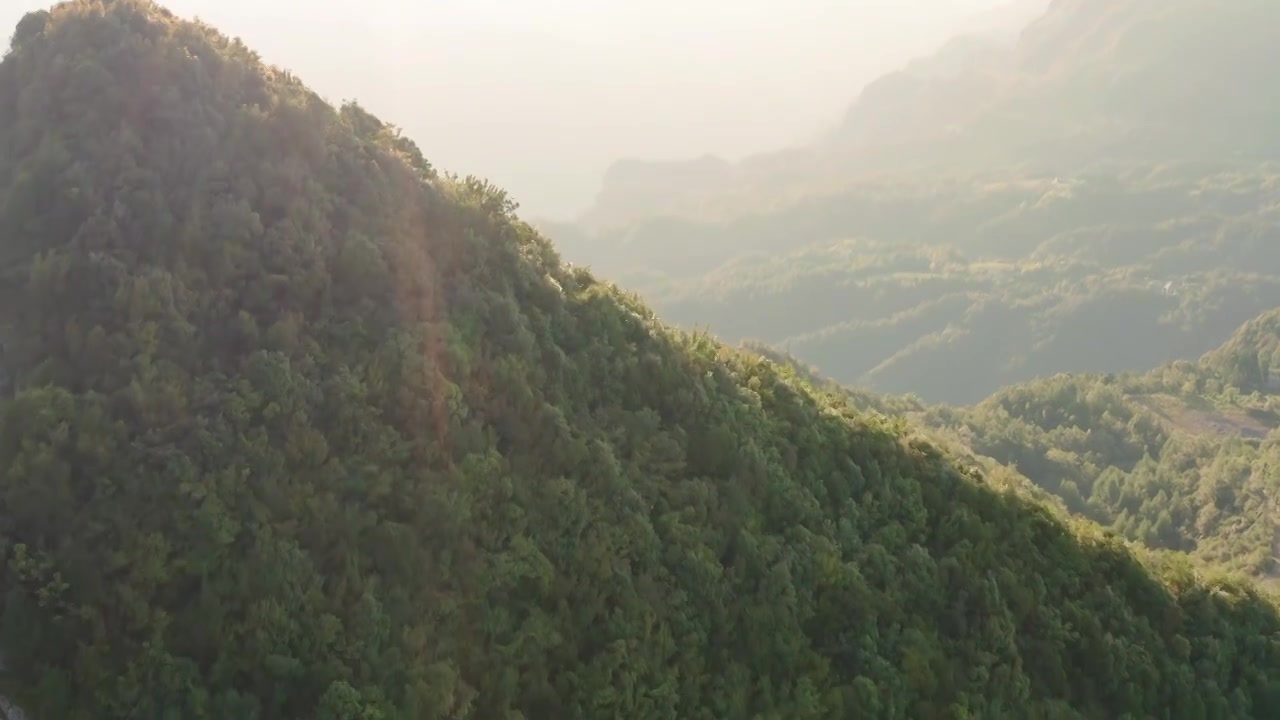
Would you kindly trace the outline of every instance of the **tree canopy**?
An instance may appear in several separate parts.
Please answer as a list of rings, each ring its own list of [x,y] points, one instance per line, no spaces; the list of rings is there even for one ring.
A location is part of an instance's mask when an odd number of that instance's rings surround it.
[[[486,181],[439,174],[411,141],[354,104],[337,110],[239,43],[142,0],[75,0],[24,20],[0,69],[0,323],[8,388],[0,407],[0,641],[14,694],[35,718],[319,718],[331,720],[422,718],[1250,718],[1280,714],[1280,622],[1274,604],[1244,582],[1199,573],[1180,556],[1137,556],[1117,537],[1049,510],[1014,476],[988,474],[922,438],[903,420],[865,412],[759,355],[666,327],[635,297],[561,262],[552,244],[514,216],[514,202]]]

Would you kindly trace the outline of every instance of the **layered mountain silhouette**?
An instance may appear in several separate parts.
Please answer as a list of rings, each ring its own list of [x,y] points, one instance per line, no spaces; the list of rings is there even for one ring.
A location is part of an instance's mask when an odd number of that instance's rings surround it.
[[[637,298],[561,262],[552,245],[513,215],[511,199],[488,183],[438,173],[418,146],[353,103],[337,109],[239,43],[143,0],[79,0],[25,16],[0,67],[0,315],[8,388],[0,410],[0,641],[13,694],[34,718],[660,718],[1271,717],[1280,711],[1280,620],[1273,605],[1242,582],[1200,573],[1183,558],[1138,556],[1118,539],[1045,509],[1016,480],[986,475],[916,436],[904,422],[862,413],[757,355],[664,327]]]
[[[1154,162],[1208,161],[1225,164],[1280,158],[1280,143],[1271,130],[1280,120],[1280,92],[1269,79],[1273,50],[1280,35],[1280,6],[1257,0],[1056,0],[1015,39],[1000,33],[974,33],[957,38],[937,52],[866,86],[837,127],[815,145],[757,156],[718,173],[724,179],[717,185],[681,183],[681,164],[666,164],[665,195],[633,193],[635,163],[617,165],[606,177],[597,202],[582,220],[591,228],[608,228],[656,215],[689,215],[717,203],[749,209],[763,188],[774,195],[792,188],[832,188],[859,179],[915,173],[1066,175]],[[662,186],[657,164],[648,164],[646,186]]]

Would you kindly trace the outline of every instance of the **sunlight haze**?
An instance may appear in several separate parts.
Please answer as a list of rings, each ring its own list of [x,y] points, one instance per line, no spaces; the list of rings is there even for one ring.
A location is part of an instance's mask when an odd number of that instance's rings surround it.
[[[438,168],[487,177],[512,192],[526,216],[568,216],[588,205],[605,168],[619,158],[670,159],[713,153],[729,158],[806,141],[839,116],[866,82],[943,42],[968,15],[1002,4],[997,0],[819,0],[715,2],[592,0],[473,0],[466,2],[375,0],[355,4],[333,0],[172,0],[163,4],[183,17],[197,17],[241,38],[269,62],[286,67],[332,102],[354,98],[383,118],[394,118]],[[0,19],[9,33],[23,12],[46,5],[7,0]]]
[[[44,0],[0,0],[0,21],[13,29],[0,78],[0,719],[315,720],[1002,718],[1280,719],[1280,84],[1274,82],[1280,0],[76,0],[21,17]]]

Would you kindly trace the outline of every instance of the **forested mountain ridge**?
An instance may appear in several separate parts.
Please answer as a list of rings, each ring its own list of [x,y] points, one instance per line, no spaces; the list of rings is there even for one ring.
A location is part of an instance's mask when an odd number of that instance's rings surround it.
[[[661,718],[1268,717],[1280,710],[1280,619],[1273,604],[1239,582],[1198,576],[1174,557],[1149,567],[1091,525],[1066,525],[1042,507],[958,464],[897,421],[861,414],[760,357],[666,328],[638,300],[561,263],[550,243],[513,216],[513,202],[486,182],[437,174],[415,145],[353,104],[337,110],[238,43],[141,0],[79,0],[25,17],[0,68],[0,314],[12,391],[0,410],[0,641],[15,694],[35,718]]]
[[[1280,439],[1272,432],[1280,423],[1275,401],[1256,403],[1204,387],[1193,368],[1172,367],[1144,376],[1061,376],[1006,389],[971,409],[931,407],[912,418],[968,445],[974,452],[1010,466],[1061,501],[1066,508],[1147,547],[1185,552],[1206,564],[1238,571],[1270,584],[1280,577],[1280,477],[1274,472],[1280,459]]]
[[[1156,549],[1184,552],[1204,564],[1243,572],[1273,588],[1280,579],[1280,383],[1271,363],[1280,344],[1280,311],[1272,310],[1243,325],[1226,343],[1196,362],[1180,361],[1144,373],[1060,375],[1004,388],[973,407],[932,406],[913,396],[893,396],[840,387],[794,357],[765,347],[751,346],[816,384],[844,395],[854,406],[910,421],[974,464],[1013,474],[1011,482],[1028,482],[1047,495],[1041,499],[1114,530],[1129,540]]]
[[[1242,326],[1230,340],[1204,358],[1202,364],[1206,371],[1242,393],[1250,393],[1280,389],[1280,308],[1263,314]]]

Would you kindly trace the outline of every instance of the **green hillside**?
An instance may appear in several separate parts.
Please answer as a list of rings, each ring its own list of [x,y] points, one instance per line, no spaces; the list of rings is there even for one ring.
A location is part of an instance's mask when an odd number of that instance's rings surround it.
[[[1239,571],[1271,586],[1280,578],[1280,434],[1280,384],[1261,374],[1258,368],[1272,368],[1271,359],[1280,343],[1280,314],[1273,310],[1245,324],[1221,347],[1195,363],[1181,361],[1144,373],[1062,375],[1004,388],[974,407],[930,406],[914,396],[897,397],[837,387],[815,368],[807,369],[792,355],[759,349],[815,384],[843,394],[856,407],[907,420],[929,432],[933,440],[960,451],[969,463],[1012,474],[1012,482],[1030,482],[1046,495],[1041,499],[1107,527],[1129,540],[1154,549],[1184,552],[1205,565]]]
[[[916,422],[941,429],[971,445],[973,451],[1013,467],[1062,502],[1070,511],[1098,522],[1126,538],[1152,548],[1181,551],[1206,564],[1242,572],[1268,582],[1280,577],[1280,477],[1272,470],[1280,461],[1280,439],[1271,436],[1280,419],[1275,409],[1234,402],[1199,391],[1184,393],[1161,382],[1179,377],[1176,370],[1163,377],[1064,376],[1007,389],[969,411],[930,407]]]
[[[439,175],[412,143],[353,104],[335,111],[283,70],[264,68],[247,47],[140,0],[80,0],[25,17],[0,68],[0,318],[9,388],[0,407],[0,640],[12,692],[34,718],[428,718],[1250,718],[1280,713],[1280,623],[1275,606],[1238,581],[1201,577],[1175,555],[1142,564],[1116,539],[1061,519],[1009,484],[960,464],[894,420],[863,414],[758,356],[666,328],[636,299],[561,263],[550,244],[513,216],[511,200],[485,182]]]
[[[1245,393],[1280,390],[1280,308],[1263,314],[1241,327],[1230,340],[1204,358],[1202,364],[1206,372],[1221,379],[1230,386]]]

